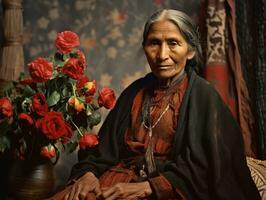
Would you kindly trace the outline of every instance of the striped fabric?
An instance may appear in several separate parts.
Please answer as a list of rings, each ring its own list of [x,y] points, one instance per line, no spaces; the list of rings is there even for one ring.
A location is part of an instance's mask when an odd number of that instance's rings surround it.
[[[266,199],[266,161],[259,160],[251,158],[252,157],[247,157],[247,163],[251,173],[251,175],[259,191],[262,198],[262,199]]]

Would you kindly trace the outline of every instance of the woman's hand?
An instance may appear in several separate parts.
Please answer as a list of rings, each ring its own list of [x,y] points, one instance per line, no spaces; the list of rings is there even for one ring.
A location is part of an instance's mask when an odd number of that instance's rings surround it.
[[[134,183],[119,183],[111,187],[107,188],[102,188],[102,198],[106,200],[123,199],[132,200],[141,199],[148,196],[152,194],[152,191],[149,182],[145,181],[146,182]]]
[[[101,193],[100,187],[98,179],[93,173],[89,172],[88,172],[76,181],[73,185],[70,191],[64,198],[64,200],[85,200],[87,195],[89,192],[93,192],[96,196],[99,196]]]

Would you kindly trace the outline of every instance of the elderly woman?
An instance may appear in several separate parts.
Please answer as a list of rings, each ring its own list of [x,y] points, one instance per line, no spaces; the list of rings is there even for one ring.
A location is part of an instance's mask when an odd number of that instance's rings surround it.
[[[152,72],[129,86],[121,95],[115,107],[109,114],[99,133],[100,143],[95,150],[80,150],[78,156],[80,161],[73,167],[70,179],[71,183],[65,190],[55,195],[52,199],[74,200],[79,199],[94,199],[99,198],[108,200],[117,199],[148,199],[227,200],[251,200],[261,199],[253,182],[245,159],[241,134],[238,126],[231,114],[213,87],[206,81],[198,76],[194,70],[201,55],[201,50],[197,30],[188,16],[182,12],[175,10],[164,10],[154,13],[146,23],[143,35],[143,48]]]

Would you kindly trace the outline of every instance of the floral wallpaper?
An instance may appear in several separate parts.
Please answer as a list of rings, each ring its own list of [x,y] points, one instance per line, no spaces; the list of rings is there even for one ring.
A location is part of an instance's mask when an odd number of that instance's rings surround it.
[[[99,87],[108,86],[114,89],[118,96],[125,87],[138,78],[149,72],[149,68],[141,48],[142,34],[144,24],[148,17],[158,9],[167,8],[178,9],[183,10],[198,22],[198,13],[200,0],[100,0],[23,0],[24,29],[24,43],[25,65],[39,56],[48,56],[55,53],[54,40],[57,33],[66,30],[70,30],[75,32],[80,36],[81,44],[81,48],[86,55],[87,65],[87,72],[88,77],[97,81]],[[56,166],[57,184],[62,185],[66,180],[72,166],[76,161],[76,154],[66,155],[62,154],[60,159]]]
[[[146,62],[141,46],[142,38],[142,33],[145,21],[156,9],[167,8],[180,9],[185,11],[197,20],[199,0],[135,0],[133,1],[127,0],[33,0],[23,0],[24,14],[24,28],[25,26],[24,45],[25,61],[26,63],[39,56],[47,56],[53,53],[55,50],[53,43],[55,37],[58,31],[71,30],[75,32],[80,36],[81,42],[81,49],[85,52],[88,66],[86,74],[90,77],[97,80],[99,86],[109,86],[115,89],[118,95],[128,84],[147,73],[149,71],[149,67]]]

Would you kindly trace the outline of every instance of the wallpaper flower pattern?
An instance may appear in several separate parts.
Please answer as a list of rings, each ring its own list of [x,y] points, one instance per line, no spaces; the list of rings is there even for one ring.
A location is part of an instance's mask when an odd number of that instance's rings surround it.
[[[157,9],[166,8],[180,9],[185,11],[196,20],[198,15],[199,0],[188,0],[184,1],[178,0],[112,0],[44,0],[40,1],[32,0],[23,0],[24,14],[24,28],[25,26],[24,47],[25,59],[26,63],[39,56],[49,56],[54,50],[53,40],[58,32],[66,30],[71,30],[79,34],[81,41],[81,49],[85,52],[88,65],[88,69],[86,73],[97,80],[100,86],[110,86],[115,89],[118,94],[133,81],[138,78],[149,72],[149,67],[147,64],[141,47],[143,26],[147,18]]]

